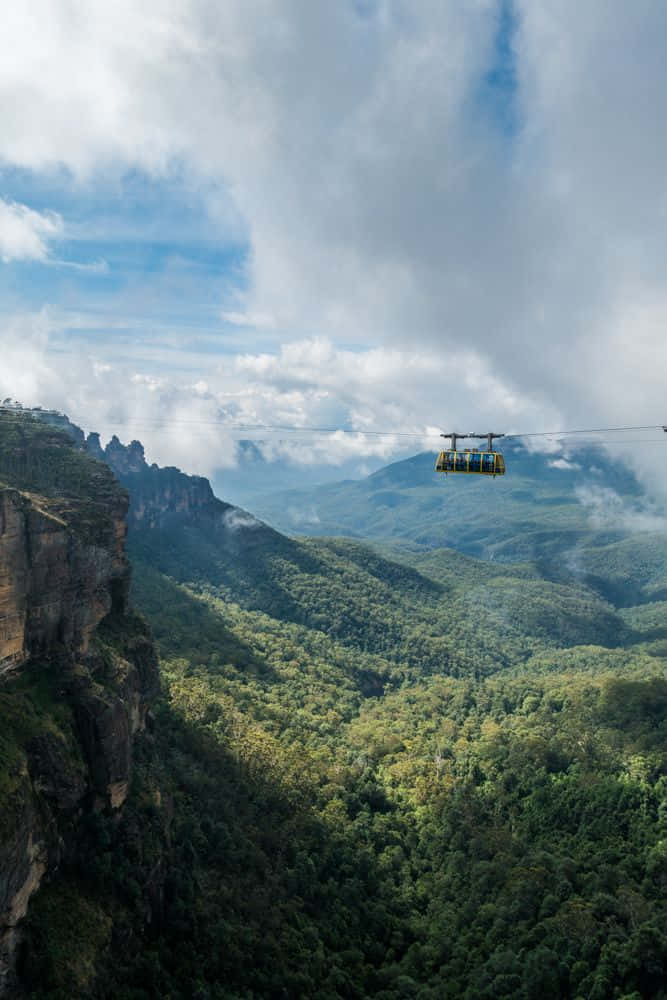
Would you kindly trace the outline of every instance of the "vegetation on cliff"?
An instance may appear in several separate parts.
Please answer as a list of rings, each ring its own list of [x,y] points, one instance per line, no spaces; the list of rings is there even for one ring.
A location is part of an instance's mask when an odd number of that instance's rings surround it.
[[[124,517],[127,507],[127,495],[105,463],[91,459],[83,450],[74,446],[71,437],[64,431],[53,427],[26,414],[1,411],[0,416],[0,485],[16,489],[26,494],[37,507],[57,517],[73,529],[83,543],[106,545],[113,541],[115,519]]]

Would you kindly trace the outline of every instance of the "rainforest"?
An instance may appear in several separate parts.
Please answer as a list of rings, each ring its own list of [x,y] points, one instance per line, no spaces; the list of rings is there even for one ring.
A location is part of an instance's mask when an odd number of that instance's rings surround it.
[[[80,589],[79,599],[100,583],[100,551],[120,535],[111,518],[129,492],[128,566],[103,571],[132,584],[127,599],[118,584],[92,626],[88,648],[62,627],[35,642],[1,679],[0,871],[7,886],[17,865],[17,831],[30,827],[30,849],[41,861],[18,920],[5,919],[5,989],[47,1000],[92,997],[232,1000],[258,997],[495,998],[663,998],[667,973],[667,537],[662,530],[634,531],[592,521],[574,495],[569,475],[553,476],[535,456],[516,456],[514,483],[492,501],[493,481],[476,485],[475,505],[499,503],[486,529],[443,548],[436,523],[431,545],[400,533],[405,513],[462,503],[460,494],[427,471],[432,455],[412,459],[413,483],[402,464],[384,469],[376,482],[350,484],[346,519],[356,507],[359,535],[378,491],[383,520],[398,512],[384,539],[288,536],[214,496],[208,482],[145,463],[141,447],[113,444],[105,450],[68,423],[56,430],[40,418],[0,415],[0,479],[5,496],[30,507],[26,531],[67,532],[70,546],[94,546],[97,578]],[[6,589],[26,585],[7,547],[2,571]],[[626,487],[624,502],[640,503],[638,483]],[[128,746],[115,746],[124,724]],[[604,475],[618,486],[612,462]],[[39,585],[56,571],[49,561]]]

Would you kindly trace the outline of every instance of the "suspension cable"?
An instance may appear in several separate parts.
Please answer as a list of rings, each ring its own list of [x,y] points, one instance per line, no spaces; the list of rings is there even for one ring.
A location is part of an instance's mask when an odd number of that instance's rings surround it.
[[[235,423],[217,419],[183,419],[167,417],[142,417],[137,419],[115,420],[102,419],[102,423],[113,426],[217,426],[232,431],[278,431],[292,433],[321,434],[340,434],[375,437],[403,438],[413,440],[435,440],[441,438],[442,434],[414,431],[382,430],[348,427],[329,427],[287,424],[249,423]],[[531,432],[514,432],[501,435],[505,440],[538,437],[557,437],[580,435],[634,432],[667,429],[663,423],[654,425],[637,425]],[[0,412],[34,414],[30,408],[20,409],[0,406]],[[42,413],[46,416],[50,411],[37,411],[37,417]],[[667,440],[667,438],[652,439],[656,441]],[[471,436],[462,434],[461,438]]]

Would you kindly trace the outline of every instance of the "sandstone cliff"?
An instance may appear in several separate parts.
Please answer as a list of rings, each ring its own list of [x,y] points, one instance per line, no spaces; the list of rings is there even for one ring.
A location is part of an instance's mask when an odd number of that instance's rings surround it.
[[[107,466],[85,454],[76,440],[25,415],[0,413],[0,995],[12,989],[12,961],[31,896],[73,847],[80,819],[91,809],[117,810],[126,798],[131,772],[134,735],[144,727],[148,708],[157,691],[156,655],[143,623],[127,609],[130,573],[125,551],[127,495]]]
[[[146,462],[143,445],[135,440],[125,447],[114,434],[101,455],[128,490],[130,497],[129,520],[131,526],[155,527],[171,520],[175,514],[179,521],[213,518],[224,518],[225,514],[237,509],[215,497],[207,478],[185,474],[175,467],[160,467]],[[89,435],[86,447],[95,455],[99,441],[96,435]]]
[[[102,617],[111,610],[114,602],[121,607],[129,576],[124,551],[126,501],[120,496],[117,510],[113,511],[113,529],[108,542],[88,543],[77,536],[63,516],[42,507],[37,499],[10,487],[0,490],[0,674],[17,667],[31,656],[50,651],[56,642],[85,653],[92,632]]]
[[[119,481],[126,487],[129,493],[129,505],[128,520],[131,527],[153,528],[166,526],[174,520],[181,524],[187,521],[215,521],[224,528],[231,526],[234,531],[241,525],[255,527],[260,523],[245,512],[217,498],[205,477],[185,474],[175,467],[162,467],[146,461],[143,444],[135,439],[125,446],[115,434],[106,446],[102,447],[99,434],[93,431],[86,436],[80,427],[70,421],[65,415],[46,410],[25,411],[41,422],[62,430],[68,434],[77,447],[110,467]]]

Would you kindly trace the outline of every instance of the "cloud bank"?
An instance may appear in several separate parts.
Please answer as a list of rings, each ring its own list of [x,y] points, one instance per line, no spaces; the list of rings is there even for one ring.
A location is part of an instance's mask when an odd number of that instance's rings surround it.
[[[205,191],[213,231],[231,216],[244,218],[248,241],[247,267],[221,323],[220,340],[232,322],[249,346],[203,365],[199,377],[171,376],[157,388],[131,381],[133,375],[164,379],[163,371],[133,371],[132,359],[109,358],[102,343],[73,365],[87,384],[78,388],[64,371],[32,379],[64,407],[71,392],[101,426],[119,403],[100,400],[91,362],[111,363],[135,417],[156,412],[210,413],[209,406],[289,423],[326,420],[421,425],[467,422],[539,427],[661,422],[664,418],[667,204],[665,175],[667,100],[667,7],[648,1],[592,0],[584,6],[571,0],[477,0],[469,4],[398,0],[314,4],[301,0],[230,0],[222,6],[205,0],[151,0],[138,4],[39,0],[6,11],[4,59],[0,61],[0,155],[4,163],[45,176],[64,169],[74,178],[112,180],[135,168],[159,179],[178,167],[186,183]],[[44,256],[51,236],[47,216],[17,215],[17,235],[0,244],[0,254]],[[211,384],[207,395],[191,388],[201,377]],[[190,438],[182,431],[179,452],[190,455]],[[33,378],[17,370],[19,387]]]
[[[24,403],[64,409],[75,422],[108,438],[114,433],[125,439],[138,437],[146,444],[150,459],[163,464],[179,464],[188,471],[211,475],[214,470],[236,464],[238,440],[257,440],[260,451],[270,460],[288,459],[292,464],[338,466],[353,458],[374,457],[388,460],[399,451],[438,448],[440,428],[432,416],[446,413],[441,392],[453,359],[462,373],[461,382],[475,395],[481,378],[485,383],[484,398],[466,406],[464,422],[489,422],[500,405],[525,427],[542,416],[541,408],[508,396],[505,388],[464,353],[446,358],[436,351],[400,350],[394,347],[343,348],[322,337],[291,342],[275,352],[228,354],[197,379],[129,372],[126,365],[83,354],[69,353],[67,364],[51,364],[50,342],[60,343],[59,316],[45,312],[11,318],[11,347],[0,370],[0,397],[11,396]],[[297,428],[337,428],[351,425],[361,432],[315,435]],[[270,433],[261,429],[266,424],[278,428]],[[367,437],[361,430],[382,432]]]
[[[665,532],[667,528],[667,520],[662,509],[657,508],[644,500],[632,503],[617,494],[613,489],[596,485],[579,486],[574,490],[578,500],[588,511],[590,522],[597,529],[620,529],[627,532]]]

